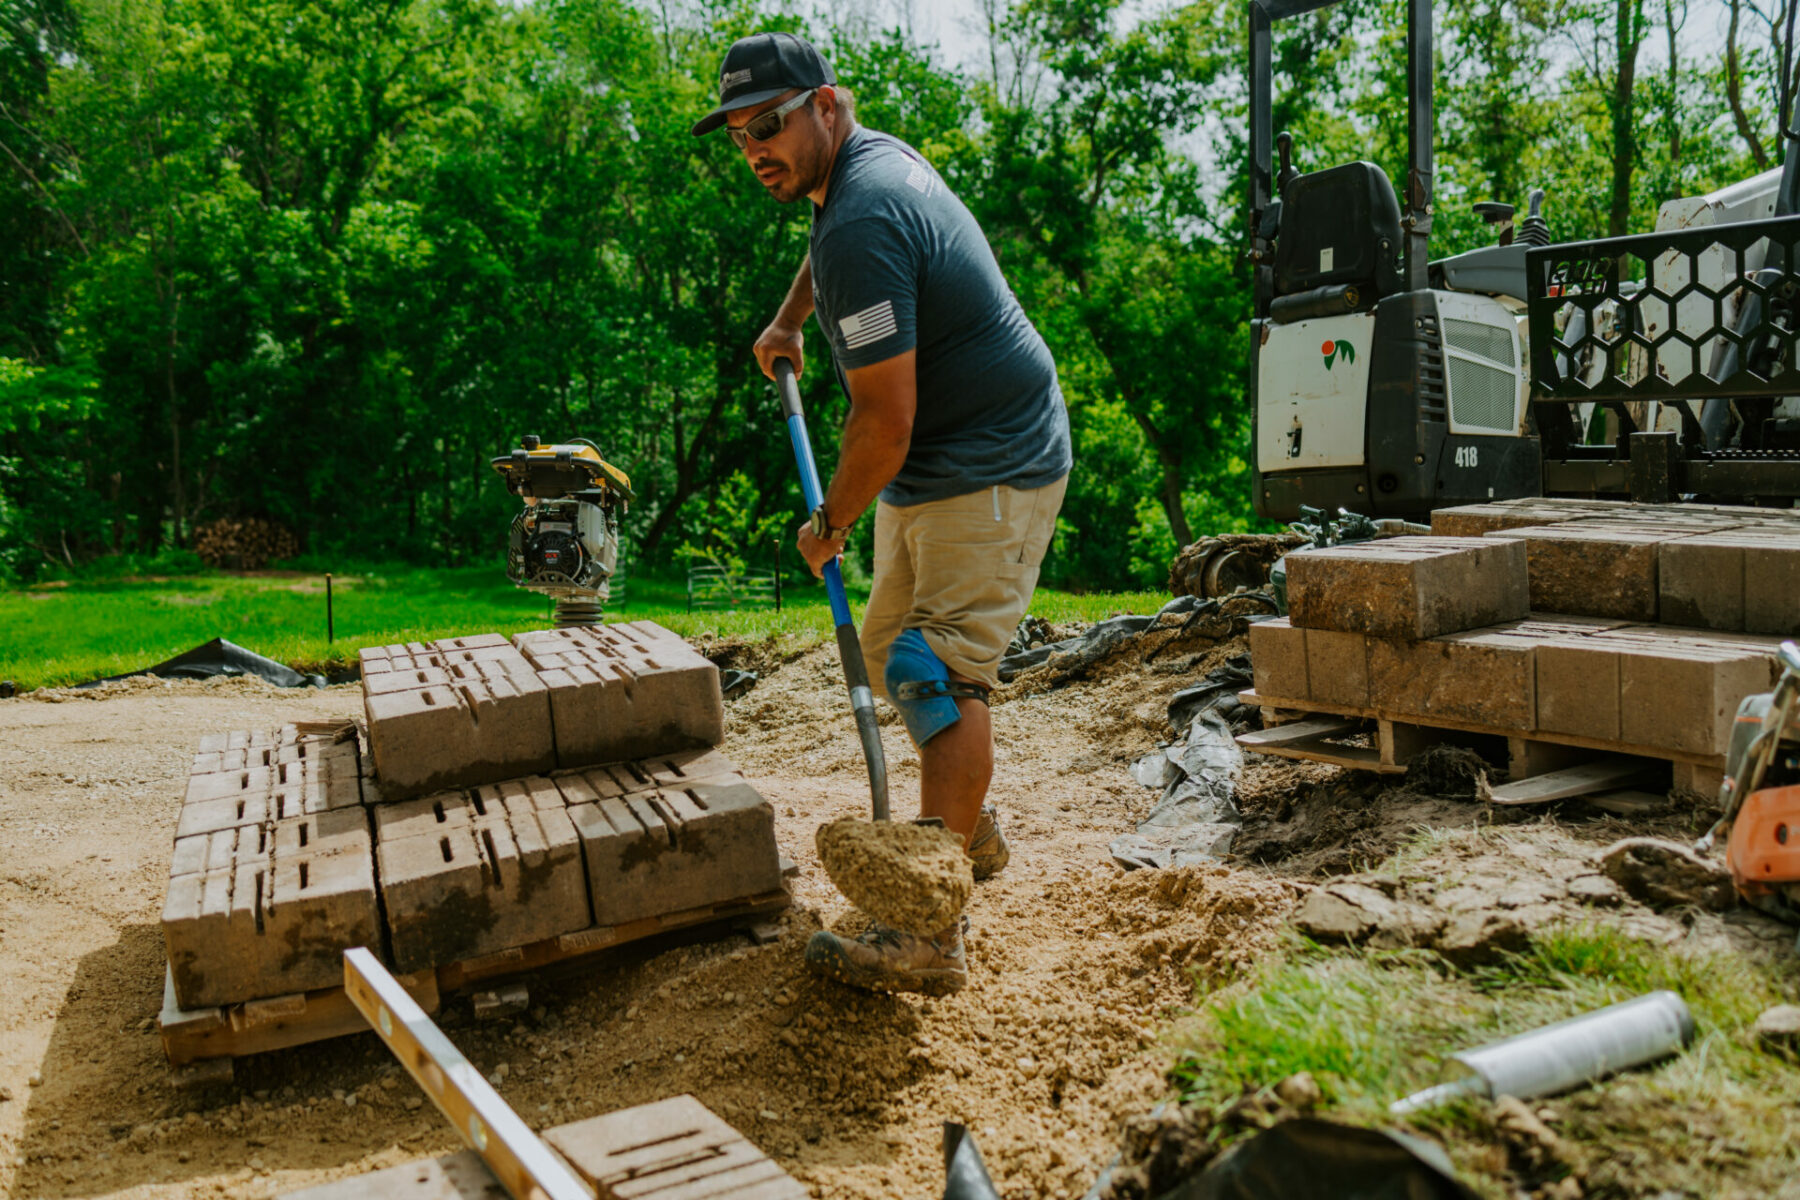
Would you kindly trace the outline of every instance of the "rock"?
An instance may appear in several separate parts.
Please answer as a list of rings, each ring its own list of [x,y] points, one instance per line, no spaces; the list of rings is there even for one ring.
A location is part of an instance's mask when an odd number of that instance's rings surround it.
[[[1322,1100],[1322,1091],[1310,1072],[1302,1071],[1282,1079],[1274,1087],[1275,1095],[1285,1104],[1298,1110],[1311,1110]]]
[[[1616,907],[1624,902],[1626,897],[1617,884],[1604,874],[1580,875],[1568,883],[1570,897],[1580,903],[1603,907]]]
[[[1507,914],[1529,934],[1547,926],[1559,924],[1568,921],[1569,915],[1565,907],[1552,903],[1537,903],[1525,907],[1514,909]]]
[[[0,1103],[10,1102],[13,1098],[13,1094],[12,1089],[8,1086],[0,1085]]]
[[[41,1086],[44,1081],[41,1071],[33,1071],[28,1077],[27,1082],[30,1087],[35,1088]]]
[[[1328,942],[1361,940],[1378,926],[1378,917],[1359,905],[1331,891],[1319,888],[1309,894],[1294,918],[1295,925],[1303,933],[1318,940]]]
[[[1790,1005],[1777,1005],[1766,1010],[1758,1017],[1753,1027],[1753,1033],[1765,1048],[1793,1050],[1800,1047],[1800,1006]]]
[[[1640,837],[1624,839],[1601,851],[1597,859],[1602,872],[1634,898],[1654,908],[1688,906],[1723,911],[1737,902],[1729,871],[1722,863],[1700,858],[1684,846],[1666,839]]]
[[[1503,954],[1524,949],[1529,944],[1529,932],[1513,915],[1496,912],[1472,912],[1454,916],[1432,942],[1432,947],[1447,960],[1460,966],[1479,965],[1494,961]]]

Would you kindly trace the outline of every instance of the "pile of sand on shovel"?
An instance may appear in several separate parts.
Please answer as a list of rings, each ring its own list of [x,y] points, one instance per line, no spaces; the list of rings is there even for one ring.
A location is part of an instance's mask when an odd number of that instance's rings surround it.
[[[962,838],[942,826],[842,818],[819,827],[815,841],[824,869],[834,885],[861,910],[887,926],[915,936],[931,937],[956,922],[969,898],[973,885],[970,860],[964,851]]]

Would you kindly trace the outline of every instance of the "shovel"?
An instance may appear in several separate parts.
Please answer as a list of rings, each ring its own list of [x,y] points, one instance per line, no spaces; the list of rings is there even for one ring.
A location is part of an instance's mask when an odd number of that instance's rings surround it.
[[[889,817],[885,758],[874,707],[874,699],[837,557],[824,564],[823,573],[835,626],[836,640],[869,776],[874,821],[887,821]],[[778,358],[774,365],[780,400],[799,471],[803,497],[809,513],[815,511],[824,499],[792,365],[788,358]]]
[[[919,936],[935,934],[960,913],[972,884],[961,838],[942,827],[942,822],[893,824],[889,820],[886,765],[867,671],[842,579],[839,561],[835,558],[825,564],[822,572],[828,591],[840,657],[869,776],[874,824],[851,820],[834,821],[819,829],[816,839],[822,865],[835,886],[858,907],[885,924]],[[823,495],[791,361],[779,357],[773,364],[782,407],[799,470],[803,496],[809,513],[822,503]]]

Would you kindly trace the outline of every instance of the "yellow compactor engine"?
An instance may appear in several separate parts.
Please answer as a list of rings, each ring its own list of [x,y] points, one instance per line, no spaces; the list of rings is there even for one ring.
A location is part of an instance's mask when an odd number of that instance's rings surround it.
[[[628,475],[602,458],[596,446],[585,439],[545,447],[537,436],[527,435],[511,454],[492,458],[491,463],[526,505],[510,526],[507,571],[514,584],[551,596],[555,600],[557,627],[597,624],[610,593],[610,580],[617,566],[619,519],[634,496]]]

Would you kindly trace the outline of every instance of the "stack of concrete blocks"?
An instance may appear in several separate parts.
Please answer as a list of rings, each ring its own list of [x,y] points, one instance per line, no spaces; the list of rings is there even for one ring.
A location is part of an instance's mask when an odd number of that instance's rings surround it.
[[[548,689],[557,765],[564,769],[713,746],[723,739],[723,705],[716,668],[681,638],[651,621],[544,631],[520,634],[514,642]]]
[[[522,634],[511,641],[497,634],[373,648],[362,651],[367,753],[359,755],[354,726],[209,737],[197,756],[177,839],[164,927],[178,1003],[185,1008],[212,1006],[341,984],[341,951],[357,944],[380,948],[394,970],[408,972],[477,959],[537,943],[779,892],[781,875],[771,806],[720,751],[724,714],[716,667],[675,635],[650,622]]]
[[[651,622],[522,633],[509,643],[495,635],[364,651],[365,689],[377,778],[389,802],[375,810],[377,862],[396,969],[405,971],[475,958],[597,927],[606,928],[778,890],[781,876],[770,806],[715,747],[723,738],[723,705],[716,667],[673,633]],[[447,776],[456,789],[425,792],[422,780],[443,787]]]
[[[360,654],[365,705],[375,772],[388,799],[399,800],[450,787],[477,785],[554,769],[556,758],[548,688],[524,656],[499,633],[365,649]]]
[[[196,1008],[333,986],[342,982],[342,950],[357,945],[379,945],[382,933],[359,759],[352,726],[290,726],[269,734],[234,733],[208,736],[194,756],[173,850],[170,883],[162,921],[175,992],[182,1007]]]
[[[1599,502],[1534,501],[1442,511],[1433,526],[1453,536],[1404,538],[1298,552],[1287,558],[1290,618],[1251,627],[1256,692],[1277,703],[1354,710],[1525,736],[1540,734],[1704,758],[1724,754],[1739,700],[1773,685],[1776,638],[1656,624],[1666,593],[1656,565],[1672,545],[1734,546],[1742,553],[1760,553],[1721,536],[1754,525],[1779,555],[1800,552],[1800,523],[1787,516],[1749,517],[1692,505],[1689,511],[1607,509]]]

